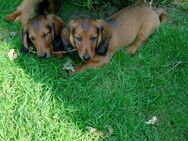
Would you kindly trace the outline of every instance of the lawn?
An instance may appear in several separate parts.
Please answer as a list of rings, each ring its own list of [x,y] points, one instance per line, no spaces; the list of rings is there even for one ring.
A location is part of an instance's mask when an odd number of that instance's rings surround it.
[[[21,46],[19,33],[20,27],[20,23],[8,23],[3,19],[6,15],[15,10],[16,6],[20,4],[20,0],[8,1],[10,0],[2,0],[0,6],[0,106],[0,140],[3,141],[17,140],[22,141],[85,141],[101,140],[112,141],[133,141],[137,140],[158,141],[184,141],[188,140],[188,12],[171,6],[166,7],[169,14],[169,22],[161,25],[160,29],[154,34],[135,56],[131,56],[122,49],[117,52],[109,64],[99,69],[86,71],[75,75],[69,75],[63,69],[63,65],[69,58],[67,57],[60,59],[53,57],[49,59],[38,59],[35,54],[19,55],[16,60],[10,61],[7,56],[8,51],[13,48],[19,51]],[[107,16],[108,13],[101,16],[102,11],[94,13],[83,7],[80,7],[71,2],[64,2],[61,14],[66,23],[72,18],[93,13],[93,16],[99,17]],[[155,125],[148,125],[144,123],[154,116],[158,119]],[[16,33],[16,36],[12,35]]]

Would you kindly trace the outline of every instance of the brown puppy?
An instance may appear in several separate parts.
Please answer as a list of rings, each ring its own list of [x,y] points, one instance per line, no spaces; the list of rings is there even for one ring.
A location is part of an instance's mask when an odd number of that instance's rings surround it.
[[[22,32],[22,40],[24,47],[23,49],[22,47],[22,51],[28,51],[29,49],[29,43],[31,42],[34,46],[36,49],[37,55],[40,57],[45,58],[50,56],[53,48],[57,50],[59,49],[57,47],[63,47],[60,35],[64,27],[64,23],[59,17],[52,14],[49,15],[37,16],[30,19],[29,20],[23,27]]]
[[[77,48],[80,56],[85,63],[77,67],[75,72],[84,70],[90,68],[96,68],[108,63],[113,55],[119,48],[124,47],[129,45],[128,52],[134,55],[138,49],[147,39],[151,34],[153,34],[160,25],[160,22],[166,20],[166,12],[162,9],[153,9],[148,7],[142,6],[132,7],[126,8],[117,13],[110,17],[105,21],[101,20],[85,19],[76,19],[71,21],[69,25],[69,38],[71,45]]]
[[[24,47],[20,50],[24,53],[28,52],[29,48],[29,43],[31,42],[34,46],[36,48],[37,54],[40,58],[41,57],[45,58],[50,56],[52,49],[55,49],[55,51],[61,51],[63,47],[60,34],[62,29],[64,28],[64,24],[62,20],[58,17],[54,15],[49,15],[49,13],[56,13],[59,6],[60,0],[23,0],[23,1],[20,6],[19,6],[15,12],[7,16],[6,19],[10,21],[14,21],[21,20],[22,28],[22,42]]]
[[[23,0],[21,4],[18,6],[16,11],[10,14],[6,17],[7,20],[12,22],[15,21],[21,20],[22,25],[23,25],[31,18],[37,15],[38,14],[44,14],[55,13],[57,12],[58,4],[59,6],[58,0]]]

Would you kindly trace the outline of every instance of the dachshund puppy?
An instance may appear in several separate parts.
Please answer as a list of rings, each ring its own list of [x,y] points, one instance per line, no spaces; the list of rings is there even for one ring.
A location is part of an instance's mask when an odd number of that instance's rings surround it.
[[[61,32],[61,31],[64,27],[64,22],[58,17],[50,13],[56,13],[58,8],[59,8],[60,0],[23,0],[23,1],[20,6],[19,6],[15,12],[7,16],[6,19],[10,21],[14,21],[21,20],[22,28],[22,42],[24,47],[20,49],[22,53],[26,53],[28,52],[30,43],[32,43],[36,49],[37,55],[40,57],[45,58],[50,56],[51,52],[62,51],[63,49],[63,43],[60,36]],[[56,56],[58,55],[59,56],[57,53]]]
[[[134,7],[129,7],[124,9],[113,15],[106,20],[88,19],[86,18],[82,19],[78,19],[72,20],[69,24],[68,30],[69,34],[69,40],[72,45],[78,50],[80,58],[85,62],[77,67],[74,73],[78,71],[82,71],[86,69],[100,67],[108,63],[115,52],[120,48],[125,47],[129,45],[128,52],[131,54],[135,54],[141,45],[146,41],[148,37],[156,31],[160,25],[160,21],[161,22],[166,20],[166,12],[162,9],[155,9],[143,6],[138,6]]]
[[[52,14],[48,15],[36,16],[28,20],[28,21],[22,29],[22,42],[24,46],[22,49],[22,52],[26,52],[29,50],[29,46],[31,42],[34,46],[39,57],[44,58],[50,57],[52,51],[56,51],[63,50],[63,42],[61,39],[61,35],[60,37],[61,32],[65,26],[64,27],[64,23],[59,17]]]
[[[10,14],[6,17],[7,20],[12,22],[16,21],[21,20],[22,25],[23,25],[31,18],[39,14],[41,15],[44,14],[57,13],[57,10],[60,4],[60,1],[58,0],[23,0],[20,6],[18,6],[16,11]]]

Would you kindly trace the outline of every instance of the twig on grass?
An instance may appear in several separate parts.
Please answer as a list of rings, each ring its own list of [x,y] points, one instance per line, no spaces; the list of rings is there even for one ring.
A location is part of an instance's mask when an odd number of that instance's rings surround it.
[[[161,66],[154,65],[152,66],[134,66],[134,69],[133,67],[131,68],[123,68],[126,70],[135,70],[149,68],[158,68]],[[188,61],[176,61],[176,65],[179,64],[177,65],[184,64],[188,64]],[[162,65],[162,67],[167,67],[173,65],[170,63],[168,64]]]
[[[175,65],[166,72],[161,75],[160,75],[159,79],[160,78],[165,75],[167,74],[171,71],[175,69],[175,68],[181,64],[183,64],[183,62],[182,61],[178,61]]]

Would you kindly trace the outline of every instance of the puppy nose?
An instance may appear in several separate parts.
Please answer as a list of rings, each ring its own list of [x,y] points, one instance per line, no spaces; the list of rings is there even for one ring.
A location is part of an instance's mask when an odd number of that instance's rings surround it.
[[[90,58],[89,54],[84,54],[83,56],[83,60],[86,61],[88,61]]]
[[[45,54],[39,57],[41,58],[46,58],[47,57],[47,53],[43,53]]]

